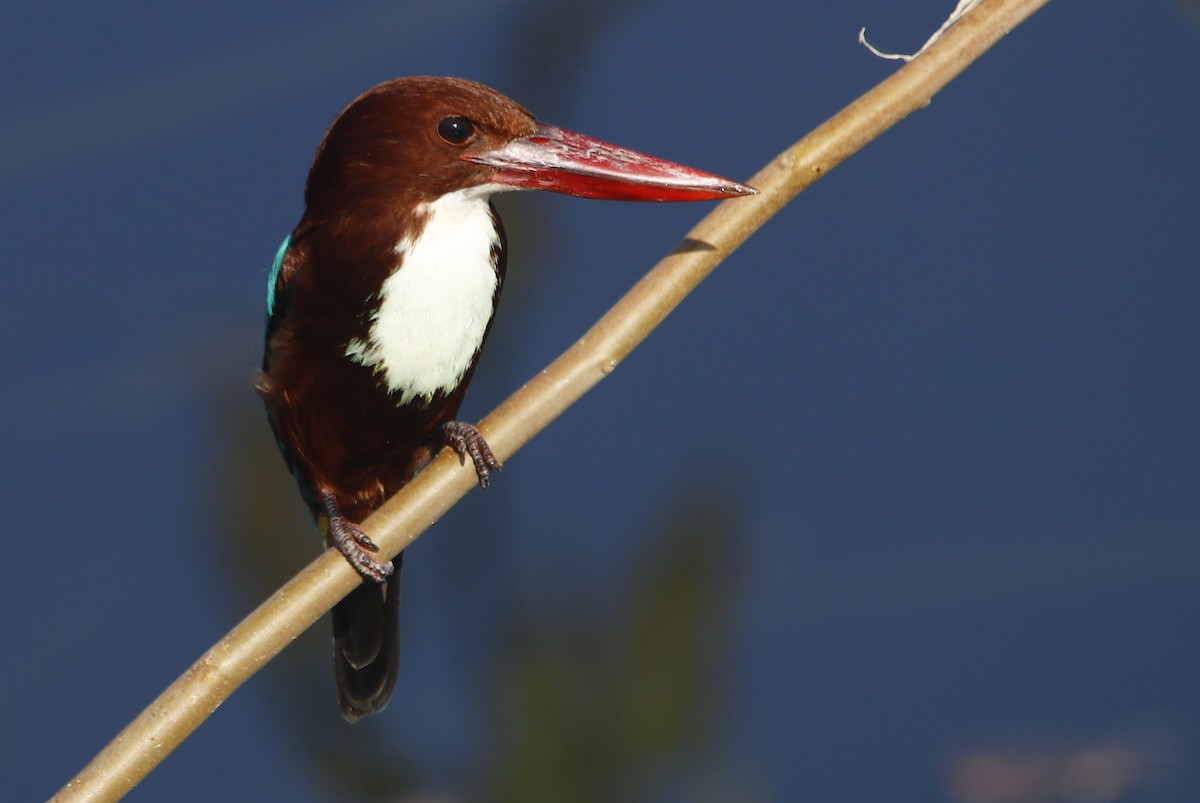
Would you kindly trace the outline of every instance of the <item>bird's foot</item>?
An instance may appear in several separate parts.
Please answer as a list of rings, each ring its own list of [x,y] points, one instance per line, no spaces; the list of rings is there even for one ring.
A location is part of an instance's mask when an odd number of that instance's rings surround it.
[[[383,562],[374,558],[370,553],[378,551],[378,547],[358,526],[347,519],[341,514],[339,506],[331,493],[325,492],[322,496],[322,502],[329,524],[328,537],[334,546],[363,578],[379,583],[387,579],[393,572],[393,564],[389,561]]]
[[[361,576],[380,584],[392,574],[393,566],[391,562],[382,562],[374,558],[370,553],[378,550],[377,545],[356,525],[343,518],[330,521],[330,538],[333,544]]]
[[[502,465],[495,457],[486,441],[474,426],[468,423],[459,421],[450,421],[441,425],[441,431],[445,444],[454,450],[460,457],[460,463],[464,464],[468,456],[472,461],[481,487],[487,488],[492,471],[501,471]]]

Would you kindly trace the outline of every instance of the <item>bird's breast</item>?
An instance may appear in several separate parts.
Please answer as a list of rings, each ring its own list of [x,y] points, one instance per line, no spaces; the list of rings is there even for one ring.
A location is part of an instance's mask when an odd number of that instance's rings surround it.
[[[418,207],[418,218],[424,218],[424,227],[414,236],[406,236],[396,244],[397,268],[385,279],[376,297],[377,305],[370,314],[367,337],[350,339],[345,346],[345,356],[375,371],[399,405],[432,397],[440,391],[448,393],[457,387],[472,364],[481,345],[494,310],[499,277],[495,266],[502,243],[483,187],[451,192]]]

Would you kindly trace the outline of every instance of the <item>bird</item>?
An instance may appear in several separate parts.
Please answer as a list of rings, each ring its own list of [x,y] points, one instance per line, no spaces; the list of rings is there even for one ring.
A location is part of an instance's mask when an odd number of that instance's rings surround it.
[[[538,121],[527,109],[487,86],[460,78],[417,76],[386,80],[357,97],[335,118],[319,144],[305,183],[303,215],[278,250],[268,276],[265,349],[257,383],[276,442],[327,545],[339,551],[363,579],[333,610],[335,679],[342,716],[351,723],[383,709],[394,691],[399,663],[400,559],[384,561],[359,525],[446,446],[470,461],[483,487],[501,466],[477,428],[455,418],[490,329],[506,271],[506,237],[491,196],[506,190],[539,189],[588,198],[651,201],[713,200],[754,194],[749,186],[609,144]]]

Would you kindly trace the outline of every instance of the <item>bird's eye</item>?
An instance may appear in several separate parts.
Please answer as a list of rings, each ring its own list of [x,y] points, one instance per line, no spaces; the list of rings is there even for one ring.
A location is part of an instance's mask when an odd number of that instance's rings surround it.
[[[441,120],[437,127],[437,132],[441,139],[451,145],[460,146],[468,144],[475,136],[475,126],[471,121],[463,117],[452,116]]]

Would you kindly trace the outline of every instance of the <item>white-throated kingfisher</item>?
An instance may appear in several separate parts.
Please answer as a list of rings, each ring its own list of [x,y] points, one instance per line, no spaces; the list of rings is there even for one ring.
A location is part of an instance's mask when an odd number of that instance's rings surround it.
[[[336,679],[342,714],[350,722],[384,708],[394,688],[399,657],[398,603],[400,557],[392,564],[375,558],[376,546],[357,525],[412,478],[444,444],[472,461],[481,486],[500,465],[474,426],[454,420],[492,321],[506,269],[506,236],[489,196],[512,189],[541,189],[590,198],[654,201],[711,200],[754,193],[750,187],[540,123],[517,103],[480,84],[454,78],[414,77],[386,81],[357,98],[336,118],[320,144],[307,179],[303,217],[277,253],[268,284],[266,345],[259,385],[278,444],[324,536],[365,579],[333,610]]]

